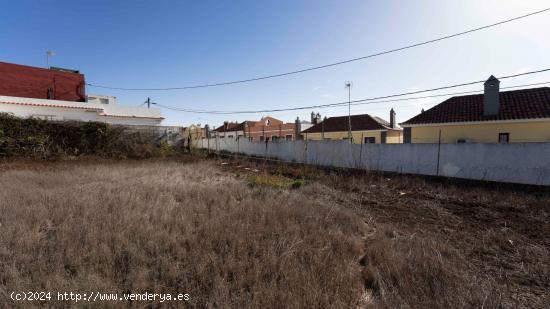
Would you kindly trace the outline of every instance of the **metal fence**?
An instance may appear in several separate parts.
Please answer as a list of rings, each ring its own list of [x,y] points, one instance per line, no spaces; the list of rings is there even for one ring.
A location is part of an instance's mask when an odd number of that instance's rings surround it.
[[[130,132],[138,132],[144,134],[156,136],[159,140],[163,140],[169,143],[169,144],[173,144],[181,142],[183,138],[183,127],[175,126],[156,126],[134,125],[114,125],[120,127],[124,127],[125,131]]]

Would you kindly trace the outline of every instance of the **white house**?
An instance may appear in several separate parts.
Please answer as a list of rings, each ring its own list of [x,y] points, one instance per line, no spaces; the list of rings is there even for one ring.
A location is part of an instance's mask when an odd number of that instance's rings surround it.
[[[93,95],[89,95],[86,102],[80,102],[44,99],[29,98],[6,96],[0,96],[0,112],[8,113],[18,117],[25,118],[34,117],[42,119],[60,121],[70,120],[79,121],[90,121],[103,122],[111,124],[130,125],[160,125],[163,119],[159,108],[132,107],[118,106],[116,97],[111,96]]]

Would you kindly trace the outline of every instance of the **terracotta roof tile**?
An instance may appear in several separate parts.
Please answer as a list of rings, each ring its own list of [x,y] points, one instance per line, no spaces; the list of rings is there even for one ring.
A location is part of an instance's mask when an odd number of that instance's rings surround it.
[[[239,131],[243,130],[244,126],[244,122],[242,123],[232,122],[228,122],[230,123],[225,123],[221,126],[215,129],[214,131],[219,132],[235,131]]]
[[[459,122],[473,122],[484,121],[550,118],[550,87],[542,87],[536,88],[502,92],[500,94],[500,110],[498,114],[487,116],[483,115],[483,94],[453,97],[401,124],[404,125],[446,123]]]
[[[352,131],[379,130],[392,129],[389,127],[389,123],[377,117],[373,117],[367,114],[363,114],[359,115],[351,115],[351,123]],[[338,117],[331,117],[307,129],[302,133],[312,133],[327,132],[339,132],[348,130],[348,116],[340,116]],[[399,130],[401,128],[394,128]]]

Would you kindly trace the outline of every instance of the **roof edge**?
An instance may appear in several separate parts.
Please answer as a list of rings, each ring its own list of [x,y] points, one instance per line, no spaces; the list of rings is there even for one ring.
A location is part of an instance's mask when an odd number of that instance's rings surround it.
[[[453,122],[431,123],[416,123],[410,124],[404,123],[400,123],[401,126],[405,128],[412,127],[440,126],[462,125],[473,124],[501,123],[512,123],[529,122],[533,122],[550,121],[550,117],[542,117],[540,118],[532,118],[510,119],[504,119],[473,121]]]

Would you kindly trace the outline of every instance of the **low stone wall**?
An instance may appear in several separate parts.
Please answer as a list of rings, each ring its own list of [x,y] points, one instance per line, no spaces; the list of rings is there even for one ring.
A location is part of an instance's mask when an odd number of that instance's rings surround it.
[[[346,141],[289,141],[261,143],[240,139],[223,138],[225,139],[200,139],[193,142],[194,147],[219,151],[226,151],[248,155],[273,158],[285,161],[304,163],[313,165],[352,168],[360,168],[370,170],[414,174],[443,176],[469,179],[550,186],[550,143],[478,144],[474,143],[456,144],[352,144]]]

